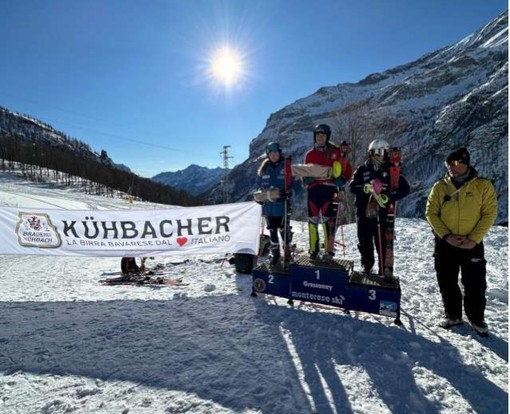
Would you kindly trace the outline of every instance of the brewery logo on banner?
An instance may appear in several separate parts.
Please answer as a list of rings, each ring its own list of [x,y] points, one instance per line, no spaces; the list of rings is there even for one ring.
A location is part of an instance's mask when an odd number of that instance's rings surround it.
[[[61,238],[56,228],[52,223],[49,216],[44,213],[33,213],[19,212],[19,220],[17,224],[16,231],[18,238],[19,244],[26,247],[53,248],[57,248],[61,246],[62,242]]]

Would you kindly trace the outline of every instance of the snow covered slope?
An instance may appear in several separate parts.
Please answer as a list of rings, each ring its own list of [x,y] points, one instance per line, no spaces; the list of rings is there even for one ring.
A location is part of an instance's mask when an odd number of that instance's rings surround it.
[[[146,286],[103,286],[98,283],[102,273],[119,271],[119,259],[0,256],[0,414],[51,413],[131,413],[242,414],[437,413],[508,413],[508,229],[494,226],[486,240],[488,267],[487,320],[493,334],[488,338],[479,338],[467,325],[450,332],[437,327],[442,307],[432,264],[432,236],[427,224],[421,219],[397,219],[396,270],[402,284],[402,327],[395,326],[391,318],[363,313],[346,315],[336,308],[321,308],[297,301],[291,309],[283,298],[251,296],[251,276],[238,274],[222,257],[155,258],[149,264],[163,263],[168,277],[181,278],[188,286],[172,287]],[[34,184],[0,173],[0,206],[14,206],[81,209],[130,208],[127,202]],[[354,224],[344,227],[346,250],[344,254],[358,263]],[[298,248],[306,248],[307,240],[305,223],[293,222]],[[160,206],[136,202],[132,208],[154,209]]]

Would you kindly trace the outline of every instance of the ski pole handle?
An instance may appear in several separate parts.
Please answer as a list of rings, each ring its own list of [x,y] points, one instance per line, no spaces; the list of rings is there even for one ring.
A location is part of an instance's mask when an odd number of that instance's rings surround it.
[[[364,185],[363,190],[366,194],[374,193],[373,192],[373,185],[369,183],[368,183]]]
[[[375,193],[373,185],[369,183],[368,183],[364,185],[363,189],[366,194],[371,194],[372,196],[376,201],[379,206],[384,208],[389,201],[389,197],[387,195],[383,194],[377,194]]]
[[[376,201],[379,206],[384,208],[388,202],[389,201],[389,197],[387,195],[383,194],[378,194],[373,193],[372,195]]]

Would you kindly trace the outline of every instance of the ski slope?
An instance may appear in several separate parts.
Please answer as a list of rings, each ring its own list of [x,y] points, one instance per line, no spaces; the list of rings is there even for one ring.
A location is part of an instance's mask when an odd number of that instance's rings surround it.
[[[0,414],[46,413],[152,413],[241,414],[440,413],[508,413],[508,229],[495,226],[485,240],[488,265],[487,319],[491,332],[490,338],[479,338],[467,324],[448,332],[435,326],[442,316],[442,306],[433,268],[432,253],[433,241],[429,226],[423,219],[396,219],[396,273],[402,285],[402,328],[395,325],[392,318],[364,313],[345,315],[339,309],[314,306],[296,300],[292,309],[283,298],[251,296],[251,276],[240,274],[221,256],[156,258],[147,264],[163,263],[167,277],[182,278],[186,286],[102,286],[99,282],[102,273],[115,272],[121,267],[119,258],[85,258],[0,256]],[[86,195],[78,191],[27,182],[16,176],[0,173],[0,206],[14,206],[77,209],[154,209],[162,206]],[[346,250],[337,252],[359,263],[354,224],[344,226]],[[293,222],[297,247],[306,250],[307,234],[305,223]]]

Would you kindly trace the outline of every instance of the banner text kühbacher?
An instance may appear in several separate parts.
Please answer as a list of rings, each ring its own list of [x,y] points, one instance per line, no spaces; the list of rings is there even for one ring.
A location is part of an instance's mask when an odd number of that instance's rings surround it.
[[[258,249],[261,214],[261,206],[253,202],[239,203],[196,207],[147,210],[64,210],[51,209],[0,207],[0,254],[74,256],[100,256],[105,257],[175,255],[226,253],[243,253],[256,254]]]

